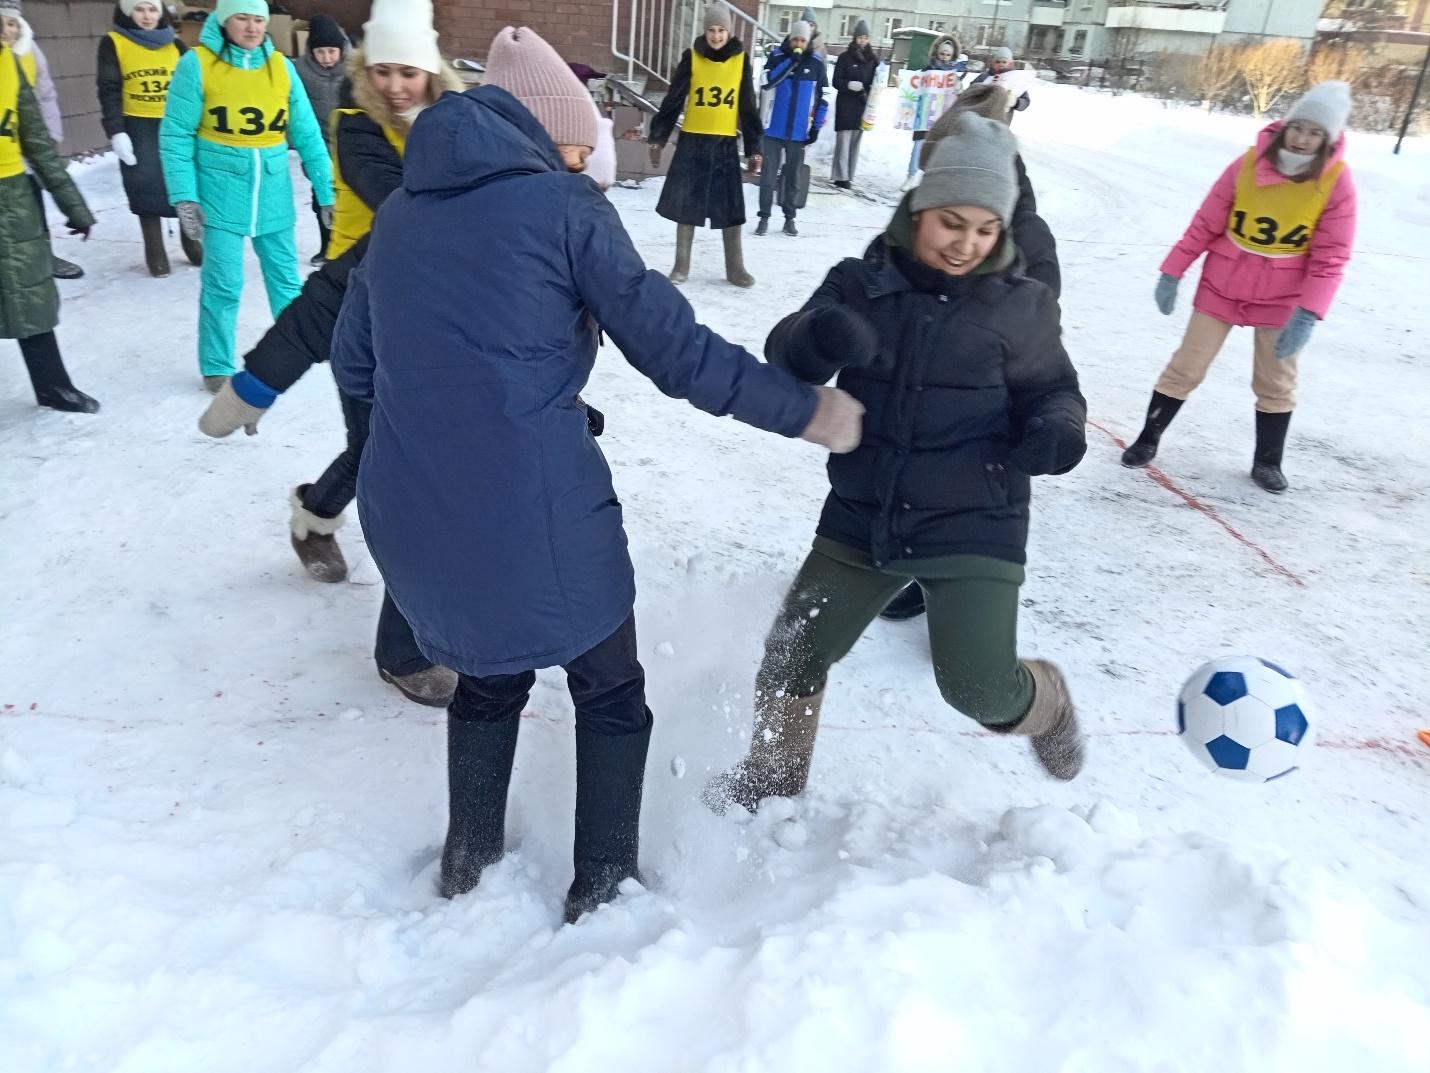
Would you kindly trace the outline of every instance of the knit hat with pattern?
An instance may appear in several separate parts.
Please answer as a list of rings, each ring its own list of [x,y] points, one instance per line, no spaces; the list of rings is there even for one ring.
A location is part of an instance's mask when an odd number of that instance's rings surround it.
[[[484,82],[507,90],[523,104],[543,126],[556,144],[595,147],[597,139],[597,118],[590,95],[552,46],[529,27],[515,28],[508,26],[498,33],[489,50]]]

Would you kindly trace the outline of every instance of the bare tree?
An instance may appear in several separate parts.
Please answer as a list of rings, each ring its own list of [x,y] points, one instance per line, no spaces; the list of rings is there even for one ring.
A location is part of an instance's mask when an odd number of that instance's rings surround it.
[[[1291,39],[1269,41],[1245,48],[1241,57],[1240,72],[1251,100],[1254,115],[1263,116],[1286,94],[1300,89],[1306,82],[1306,62],[1300,42]]]
[[[1309,85],[1315,85],[1321,82],[1336,80],[1354,84],[1366,64],[1366,51],[1358,46],[1340,43],[1316,48],[1308,63],[1306,80]]]
[[[1205,109],[1210,111],[1242,77],[1242,55],[1244,47],[1236,45],[1216,45],[1200,60],[1193,78],[1193,85],[1199,96]]]

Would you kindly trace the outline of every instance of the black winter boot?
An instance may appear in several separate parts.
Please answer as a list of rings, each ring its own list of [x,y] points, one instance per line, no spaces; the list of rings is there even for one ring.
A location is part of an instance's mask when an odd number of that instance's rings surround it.
[[[146,266],[151,276],[155,278],[164,278],[170,275],[170,265],[165,247],[162,224],[158,217],[144,216],[139,219]]]
[[[763,236],[768,234],[769,224],[769,217],[765,215],[761,215],[755,229],[754,234],[758,236]]]
[[[1251,477],[1256,484],[1266,491],[1278,494],[1287,490],[1290,486],[1281,469],[1284,447],[1292,412],[1278,413],[1265,413],[1258,410],[1255,415],[1256,429],[1256,444]]]
[[[575,923],[582,915],[617,897],[620,881],[638,877],[639,823],[645,768],[651,730],[648,711],[646,729],[627,735],[604,735],[578,728],[576,732],[577,758],[577,792],[575,816],[574,879],[565,899],[564,922]]]
[[[915,618],[925,613],[926,609],[923,589],[916,583],[911,583],[892,599],[880,614],[881,618],[891,621],[902,621]]]
[[[495,863],[503,855],[506,804],[520,722],[519,716],[499,721],[468,720],[448,716],[448,744],[449,824],[441,862],[440,894],[449,900],[477,887],[483,869]]]
[[[1162,434],[1185,402],[1154,391],[1149,406],[1145,424],[1137,439],[1124,451],[1121,460],[1123,465],[1133,469],[1146,466],[1155,458]]]
[[[95,413],[101,407],[96,400],[74,387],[64,366],[55,334],[51,331],[18,340],[38,405],[64,412]]]
[[[202,242],[188,237],[180,227],[180,244],[186,258],[190,264],[196,267],[201,267],[203,262],[203,249]]]
[[[793,217],[786,217],[783,229],[783,234],[790,237],[797,237],[799,233]]]
[[[85,271],[81,266],[52,254],[52,274],[54,278],[64,280],[72,280],[84,277]]]

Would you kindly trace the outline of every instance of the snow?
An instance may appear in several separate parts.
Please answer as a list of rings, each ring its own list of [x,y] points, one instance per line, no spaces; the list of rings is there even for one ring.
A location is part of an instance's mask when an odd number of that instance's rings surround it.
[[[1422,1070],[1430,1023],[1429,753],[1421,746],[1430,619],[1425,421],[1430,146],[1352,135],[1363,223],[1345,289],[1309,348],[1287,462],[1293,492],[1273,499],[1250,485],[1249,339],[1240,332],[1164,441],[1165,484],[1119,466],[1114,437],[1135,435],[1151,386],[1185,321],[1157,315],[1149,298],[1158,262],[1217,173],[1253,136],[1252,121],[1042,85],[1014,127],[1063,256],[1066,336],[1089,397],[1091,452],[1072,476],[1038,480],[1021,645],[1065,667],[1090,734],[1088,770],[1070,786],[1048,782],[1020,743],[986,735],[939,700],[921,623],[877,624],[832,675],[809,793],[738,818],[715,818],[698,801],[702,784],[743,752],[762,635],[809,542],[825,485],[819,453],[671,403],[608,350],[585,396],[600,408],[640,581],[639,619],[656,721],[645,798],[643,861],[648,883],[573,928],[558,925],[569,868],[574,766],[570,706],[559,675],[542,674],[522,731],[504,859],[469,897],[443,902],[433,884],[445,819],[443,714],[409,704],[376,677],[369,652],[381,592],[355,523],[338,536],[355,567],[352,584],[307,581],[285,540],[288,490],[322,471],[344,436],[328,371],[315,370],[279,403],[254,438],[204,439],[193,343],[198,272],[148,280],[111,158],[74,168],[101,221],[91,244],[55,243],[90,274],[63,287],[62,343],[76,382],[104,402],[98,418],[35,411],[16,356],[0,391],[0,1070],[122,1073],[417,1070],[996,1071],[1003,1073]],[[907,134],[869,134],[859,198],[816,189],[798,238],[747,238],[753,293],[720,282],[719,242],[702,233],[686,292],[704,321],[753,349],[841,257],[857,254],[884,225],[908,156]],[[1239,652],[1272,658],[1302,677],[1321,711],[1320,743],[1306,768],[1270,786],[1244,786],[1207,773],[1171,735],[1176,690],[1204,659]],[[611,195],[652,266],[667,267],[675,229],[654,215],[654,185]],[[239,338],[254,341],[269,321],[254,263]],[[314,224],[303,213],[300,250],[312,252]]]

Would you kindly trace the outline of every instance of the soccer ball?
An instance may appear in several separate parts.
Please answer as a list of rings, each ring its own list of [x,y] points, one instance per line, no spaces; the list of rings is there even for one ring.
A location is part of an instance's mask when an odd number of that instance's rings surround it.
[[[1315,717],[1301,682],[1276,663],[1253,657],[1227,657],[1208,662],[1191,675],[1181,691],[1177,706],[1177,725],[1180,736],[1192,753],[1217,773],[1243,782],[1267,782],[1293,772],[1314,743],[1316,728]]]

